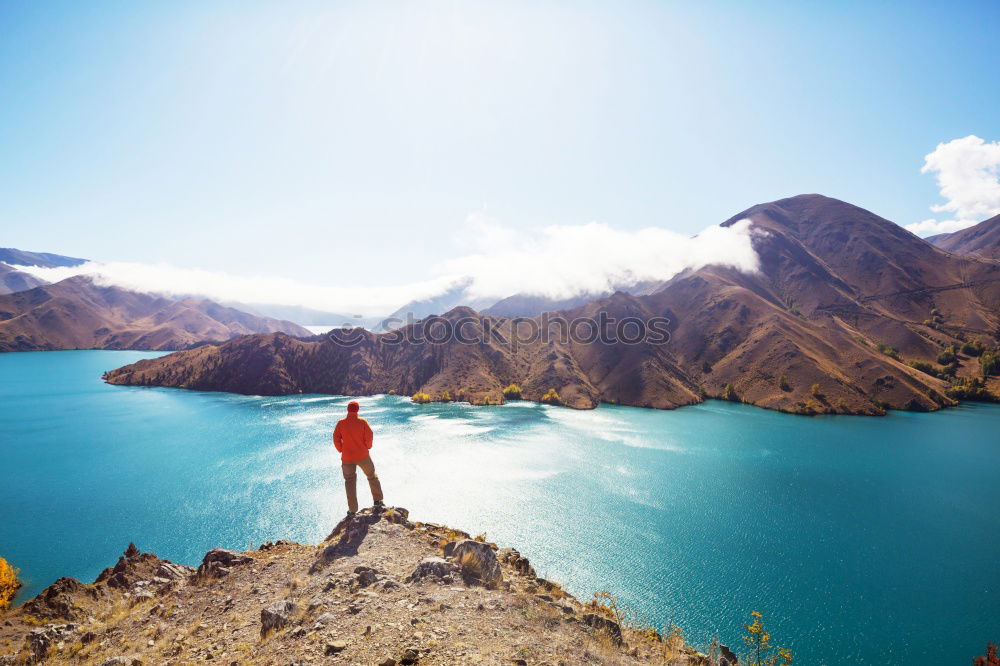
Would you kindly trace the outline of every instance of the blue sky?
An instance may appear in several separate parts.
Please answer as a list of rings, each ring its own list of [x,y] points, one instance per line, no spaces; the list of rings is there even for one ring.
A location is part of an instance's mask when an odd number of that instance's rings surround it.
[[[937,144],[973,134],[989,142],[1000,140],[1000,3],[844,2],[507,2],[46,2],[0,3],[0,245],[65,253],[104,261],[161,262],[240,275],[279,275],[311,284],[388,285],[424,279],[482,233],[479,217],[512,233],[532,234],[544,226],[598,223],[626,232],[654,226],[692,235],[755,203],[804,192],[819,192],[855,203],[905,225],[934,216],[929,206],[943,202],[933,174],[920,169]]]

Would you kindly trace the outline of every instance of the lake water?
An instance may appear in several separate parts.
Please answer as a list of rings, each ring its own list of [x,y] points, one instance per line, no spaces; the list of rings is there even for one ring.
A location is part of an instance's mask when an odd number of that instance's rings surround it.
[[[376,433],[374,456],[389,504],[408,507],[413,519],[443,522],[518,548],[531,559],[540,574],[562,582],[580,597],[611,589],[656,623],[676,622],[694,644],[705,644],[714,633],[731,645],[739,645],[740,627],[751,609],[763,612],[777,641],[796,649],[796,664],[966,664],[992,640],[1000,640],[1000,566],[1000,407],[973,404],[934,414],[894,413],[885,418],[796,417],[718,401],[668,412],[607,406],[588,412],[524,403],[488,408],[448,405],[417,406],[398,396],[359,399]],[[193,566],[210,547],[245,549],[279,538],[318,543],[345,512],[339,466],[329,435],[348,398],[324,396],[258,397],[104,385],[101,372],[156,353],[96,352],[0,353],[0,554],[22,569],[28,598],[62,575],[90,581],[134,540],[144,550]]]

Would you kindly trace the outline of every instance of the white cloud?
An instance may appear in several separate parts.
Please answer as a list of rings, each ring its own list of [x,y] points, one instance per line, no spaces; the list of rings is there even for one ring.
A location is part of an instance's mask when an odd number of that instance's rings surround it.
[[[695,269],[711,263],[730,265],[749,272],[758,269],[758,260],[750,242],[750,221],[742,221],[730,227],[712,226],[693,238],[661,228],[650,227],[633,231],[621,231],[597,222],[574,226],[562,225],[546,227],[532,235],[514,233],[497,222],[479,215],[471,215],[467,223],[472,227],[470,236],[481,241],[472,253],[443,263],[440,269],[446,273],[471,276],[473,280],[466,292],[470,298],[502,298],[519,292],[556,298],[565,298],[588,293],[601,293],[649,280],[665,280],[688,268]]]
[[[183,268],[164,263],[148,264],[121,262],[100,263],[89,262],[80,266],[51,268],[29,266],[18,268],[52,282],[76,275],[89,275],[100,284],[120,286],[131,290],[179,296],[198,295],[219,301],[264,304],[296,305],[350,316],[356,314],[367,316],[387,314],[408,300],[432,297],[448,289],[454,281],[446,277],[392,287],[323,286],[307,284],[280,277],[259,275],[241,276],[218,271]]]
[[[53,268],[27,267],[23,269],[52,282],[77,274],[90,275],[100,283],[117,285],[133,290],[174,295],[198,295],[222,301],[262,304],[296,305],[348,315],[386,315],[409,301],[435,297],[464,284],[463,302],[471,303],[523,293],[559,298],[603,292],[650,280],[665,280],[686,269],[695,269],[710,264],[726,264],[748,272],[758,269],[758,257],[752,247],[750,220],[743,220],[730,227],[711,226],[694,238],[656,227],[633,231],[616,230],[602,223],[545,227],[533,234],[520,233],[478,213],[467,218],[468,232],[462,236],[472,239],[466,253],[435,266],[436,278],[420,282],[386,287],[308,285],[284,278],[260,275],[238,276],[216,271],[181,268],[169,264],[105,263],[89,262],[81,266]]]
[[[970,135],[966,137],[939,144],[934,151],[926,155],[922,173],[935,173],[941,195],[948,201],[931,207],[932,212],[948,214],[948,219],[940,220],[933,218],[905,226],[913,233],[926,235],[956,231],[970,226],[1000,213],[1000,142],[987,142],[975,135]]]

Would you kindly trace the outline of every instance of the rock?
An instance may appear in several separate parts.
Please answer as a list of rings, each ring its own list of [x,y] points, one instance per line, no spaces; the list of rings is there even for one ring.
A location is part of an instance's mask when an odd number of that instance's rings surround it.
[[[502,548],[497,553],[500,561],[510,566],[518,573],[532,578],[536,578],[536,573],[528,559],[520,554],[516,549],[510,548]]]
[[[132,604],[136,605],[142,602],[151,600],[155,598],[151,592],[147,590],[141,590],[143,591],[136,592],[132,598]]]
[[[378,664],[380,665],[378,666],[397,666],[397,661],[393,658],[389,657],[391,658],[387,658]]]
[[[79,619],[80,613],[74,606],[73,596],[85,591],[85,586],[77,580],[70,578],[60,578],[44,590],[36,597],[26,602],[22,608],[32,615],[46,619],[56,619],[75,620]]]
[[[327,657],[341,652],[346,649],[348,645],[346,641],[336,640],[337,641],[332,641],[326,644],[324,653]]]
[[[406,648],[398,661],[398,663],[404,666],[415,664],[419,661],[420,657],[419,651],[413,648]]]
[[[142,662],[138,657],[132,656],[116,656],[107,659],[100,664],[100,666],[141,666]]]
[[[205,554],[201,564],[197,570],[197,575],[204,577],[213,577],[217,578],[228,575],[230,567],[247,564],[253,561],[251,557],[225,549],[214,549]]]
[[[453,575],[458,571],[457,567],[451,562],[440,557],[427,557],[422,560],[406,579],[407,583],[420,582],[430,579],[445,583],[451,583]]]
[[[461,541],[449,543],[444,548],[445,555],[457,563],[460,568],[463,578],[467,584],[478,584],[491,589],[496,589],[502,582],[502,573],[499,561],[492,547],[488,544],[473,540],[467,539]]]
[[[266,635],[269,631],[279,629],[288,625],[291,621],[291,617],[297,610],[297,605],[288,600],[274,602],[261,610],[261,635]]]
[[[327,612],[322,614],[316,618],[315,623],[317,627],[319,627],[327,624],[336,621],[336,616],[331,613]]]
[[[74,633],[76,629],[76,625],[72,624],[52,624],[44,627],[31,630],[28,635],[27,639],[32,657],[36,660],[42,660],[47,653],[51,645],[55,642],[64,640]]]
[[[719,644],[720,652],[720,666],[738,666],[738,656],[732,652],[728,646]]]
[[[581,619],[583,623],[596,629],[607,633],[615,642],[620,644],[622,641],[622,633],[619,624],[613,620],[594,613],[588,613],[583,615]]]
[[[171,580],[181,580],[195,573],[195,569],[167,561],[163,561],[157,570],[155,576],[162,579]]]
[[[377,579],[377,571],[371,567],[363,566],[357,566],[354,571],[357,576],[357,582],[360,587],[366,587],[375,583]]]

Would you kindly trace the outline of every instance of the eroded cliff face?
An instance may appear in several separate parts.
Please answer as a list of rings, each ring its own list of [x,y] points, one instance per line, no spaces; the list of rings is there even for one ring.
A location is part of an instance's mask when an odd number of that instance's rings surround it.
[[[620,625],[602,608],[580,602],[556,584],[538,577],[529,562],[514,549],[501,547],[440,525],[410,521],[406,509],[390,508],[384,511],[366,510],[341,522],[320,545],[306,545],[280,541],[243,553],[218,549],[208,552],[197,569],[176,565],[130,545],[114,567],[104,570],[92,585],[62,578],[33,599],[7,614],[0,623],[0,664],[57,663],[61,664],[146,665],[207,663],[234,664],[305,664],[309,663],[398,664],[708,664],[707,658],[675,637],[666,639]]]

